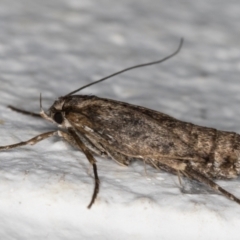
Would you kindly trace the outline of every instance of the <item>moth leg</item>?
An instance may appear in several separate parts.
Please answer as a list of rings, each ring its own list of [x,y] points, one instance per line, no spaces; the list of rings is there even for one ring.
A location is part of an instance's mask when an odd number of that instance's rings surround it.
[[[122,166],[128,166],[130,162],[130,158],[127,156],[120,153],[116,151],[115,151],[108,146],[106,147],[105,145],[104,148],[106,151],[109,157],[110,157],[117,163]]]
[[[146,166],[146,161],[143,161],[144,165],[144,171],[147,178],[148,176]]]
[[[23,146],[28,145],[33,145],[45,139],[55,135],[57,134],[57,131],[51,131],[49,132],[43,133],[32,138],[26,141],[20,142],[15,144],[3,146],[0,146],[0,151],[7,150]]]
[[[103,156],[106,155],[102,152],[83,136],[79,134],[78,135],[78,136],[86,147],[92,152],[96,154],[97,155]],[[73,137],[69,133],[59,130],[58,133],[58,135],[68,142],[70,145],[76,148],[79,148],[78,144],[76,142]],[[90,174],[90,170],[91,164],[88,169],[88,174]]]
[[[80,138],[72,128],[68,128],[69,133],[72,137],[73,138],[77,145],[83,152],[91,164],[92,164],[93,168],[94,175],[95,181],[94,191],[92,197],[92,198],[88,206],[88,208],[91,208],[96,198],[99,191],[100,181],[98,177],[96,161],[95,159],[89,150]]]
[[[144,171],[146,176],[148,177],[146,166],[146,164],[149,164],[153,167],[159,170],[161,170],[153,160],[154,159],[149,158],[148,159],[144,160],[146,159],[143,159],[144,167]]]
[[[197,171],[188,166],[183,170],[183,173],[187,175],[187,176],[192,178],[200,182],[205,184],[214,190],[220,193],[229,199],[236,202],[236,203],[240,204],[240,199],[236,197],[235,196],[224,189],[210,179],[206,177]]]
[[[182,188],[182,182],[180,172],[178,169],[177,174],[179,183]]]
[[[30,116],[42,118],[40,114],[32,112],[27,111],[14,107],[10,105],[7,107],[14,111],[21,113],[25,115],[30,115]]]
[[[97,155],[104,156],[105,154],[92,144],[88,139],[83,136],[79,134],[78,135],[78,136],[86,147],[92,152]],[[79,147],[72,135],[66,132],[59,130],[58,131],[58,135],[68,142],[68,143],[74,147],[79,148]]]
[[[131,160],[131,157],[125,155],[119,152],[118,152],[109,145],[108,142],[103,140],[101,136],[100,136],[96,133],[94,133],[94,135],[89,134],[89,132],[85,129],[84,128],[80,130],[84,133],[84,137],[87,139],[98,149],[103,152],[106,152],[108,156],[112,158],[112,160],[116,161],[119,165],[124,166],[128,166]]]
[[[160,169],[154,161],[155,160],[149,159],[148,158],[149,163],[155,168],[159,170],[160,170]]]

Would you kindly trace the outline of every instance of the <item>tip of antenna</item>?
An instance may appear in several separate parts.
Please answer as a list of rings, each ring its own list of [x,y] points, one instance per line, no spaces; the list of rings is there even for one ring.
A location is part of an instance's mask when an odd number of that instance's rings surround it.
[[[177,48],[177,53],[180,51],[184,42],[184,38],[182,36],[180,39],[180,43],[178,49]]]
[[[164,58],[156,61],[140,64],[130,67],[124,69],[107,76],[95,81],[77,89],[65,95],[65,96],[69,96],[75,94],[75,93],[84,89],[95,84],[102,82],[112,77],[128,71],[134,69],[138,68],[152,65],[161,63],[171,58],[177,54],[178,54],[182,47],[184,41],[183,36],[180,40],[180,43],[176,51]]]
[[[182,36],[180,40],[181,46],[183,44],[184,40],[184,38]]]

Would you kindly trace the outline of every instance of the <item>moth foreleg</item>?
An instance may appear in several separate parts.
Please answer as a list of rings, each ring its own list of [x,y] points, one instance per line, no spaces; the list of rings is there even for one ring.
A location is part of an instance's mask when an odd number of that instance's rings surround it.
[[[240,204],[240,199],[236,197],[235,196],[224,189],[210,179],[206,177],[202,174],[188,166],[187,166],[184,171],[182,171],[184,175],[185,175],[200,182],[205,184],[211,188],[212,189],[222,194],[226,197]]]
[[[7,107],[14,111],[21,113],[25,115],[30,115],[30,116],[42,118],[40,114],[32,112],[31,112],[17,108],[10,105]]]
[[[94,190],[91,201],[90,202],[88,206],[88,208],[92,208],[91,207],[95,200],[99,191],[99,187],[100,183],[98,176],[97,169],[96,161],[95,159],[89,150],[77,134],[74,129],[70,128],[68,128],[68,131],[69,133],[72,137],[76,143],[79,148],[80,148],[87,158],[91,164],[92,164],[93,168],[95,183]]]
[[[15,144],[3,146],[0,146],[0,151],[7,150],[23,146],[28,145],[33,145],[45,139],[55,135],[57,134],[57,131],[51,131],[49,132],[43,133],[32,138],[26,141],[20,142]]]

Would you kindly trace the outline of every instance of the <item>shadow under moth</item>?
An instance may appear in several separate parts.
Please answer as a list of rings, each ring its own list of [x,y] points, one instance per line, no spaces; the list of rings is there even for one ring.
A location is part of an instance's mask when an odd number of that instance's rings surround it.
[[[90,202],[87,208],[90,208],[98,195],[100,182],[98,176],[96,161],[94,155],[109,157],[121,165],[128,166],[134,160],[140,160],[156,168],[203,183],[212,189],[220,193],[226,197],[240,204],[240,199],[227,191],[214,182],[213,179],[227,179],[236,178],[240,173],[240,135],[232,132],[219,131],[215,129],[195,125],[191,123],[181,121],[165,114],[139,106],[134,105],[114,100],[85,95],[76,95],[75,93],[85,88],[103,81],[109,78],[132,69],[160,63],[174,56],[180,51],[183,41],[182,39],[179,46],[174,53],[158,61],[137,65],[123,70],[86,85],[57,99],[47,112],[43,110],[40,97],[40,106],[41,110],[39,114],[33,113],[10,106],[11,109],[21,113],[43,118],[58,125],[59,129],[40,134],[27,141],[0,147],[1,151],[10,149],[30,144],[31,145],[35,144],[45,139],[56,135],[62,138],[70,144],[83,152],[93,168],[95,182],[93,194]]]

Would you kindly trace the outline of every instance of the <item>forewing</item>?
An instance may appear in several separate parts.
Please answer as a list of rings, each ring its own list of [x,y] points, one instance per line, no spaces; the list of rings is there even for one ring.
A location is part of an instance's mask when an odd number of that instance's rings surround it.
[[[88,131],[89,136],[96,137],[97,141],[103,141],[99,144],[103,145],[108,144],[114,150],[125,154],[129,156],[143,157],[150,156],[165,156],[169,158],[173,157],[176,158],[192,158],[196,157],[195,151],[174,132],[176,124],[183,123],[169,116],[149,109],[111,100],[98,98],[97,97],[84,101],[84,104],[80,105],[74,109],[66,113],[66,117],[71,124],[79,131]]]

